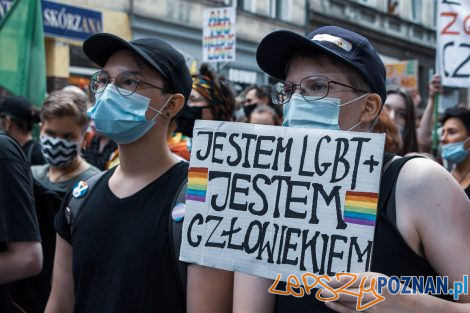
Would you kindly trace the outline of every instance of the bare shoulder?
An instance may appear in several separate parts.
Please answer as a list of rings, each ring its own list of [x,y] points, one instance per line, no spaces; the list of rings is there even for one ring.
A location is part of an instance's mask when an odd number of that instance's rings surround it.
[[[397,214],[401,213],[401,219],[408,222],[409,230],[416,234],[425,257],[439,275],[447,275],[454,280],[461,279],[463,274],[470,272],[470,263],[456,265],[452,260],[464,258],[470,254],[470,241],[461,239],[470,237],[470,201],[462,189],[452,176],[441,166],[433,161],[422,158],[411,160],[405,164],[398,178],[396,192]]]
[[[454,216],[465,215],[470,212],[470,201],[460,186],[445,168],[431,160],[423,158],[416,158],[407,162],[403,167],[398,177],[396,191],[397,209],[405,214],[408,218],[415,219],[418,224],[425,222],[429,223],[432,219],[440,223],[444,223]],[[445,216],[446,220],[441,219]]]
[[[424,158],[415,158],[408,161],[403,167],[398,178],[397,185],[397,191],[401,195],[410,197],[410,200],[417,199],[421,201],[428,199],[432,201],[436,201],[440,199],[447,199],[455,193],[457,197],[461,197],[465,196],[459,185],[443,166],[431,160]]]

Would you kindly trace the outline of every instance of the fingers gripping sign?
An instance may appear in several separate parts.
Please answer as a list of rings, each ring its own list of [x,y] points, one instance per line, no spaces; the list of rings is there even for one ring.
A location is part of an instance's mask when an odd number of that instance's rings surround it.
[[[385,298],[377,292],[377,276],[369,277],[365,274],[341,273],[335,274],[335,279],[328,280],[328,287],[317,293],[317,299],[326,302],[326,304],[330,306],[333,300],[348,307],[353,308],[358,311],[363,311],[385,300]],[[330,297],[328,296],[334,295],[328,300],[322,296]]]

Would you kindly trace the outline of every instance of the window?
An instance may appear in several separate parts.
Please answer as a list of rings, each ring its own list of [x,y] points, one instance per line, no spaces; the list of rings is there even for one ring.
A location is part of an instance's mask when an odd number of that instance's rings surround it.
[[[416,22],[418,22],[418,23],[422,21],[421,15],[422,13],[422,0],[412,0],[411,6],[412,4],[411,12],[412,14],[411,19]]]
[[[293,1],[295,0],[286,0],[282,1],[282,0],[280,2],[280,19],[287,21],[291,21],[292,19],[292,11]]]
[[[243,3],[243,10],[245,10],[253,13],[262,15],[274,18],[276,17],[276,0],[244,0]]]

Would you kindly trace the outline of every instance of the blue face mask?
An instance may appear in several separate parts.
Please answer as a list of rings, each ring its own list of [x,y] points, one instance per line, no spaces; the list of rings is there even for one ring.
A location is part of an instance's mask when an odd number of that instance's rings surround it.
[[[339,115],[340,107],[348,104],[360,99],[368,94],[365,94],[343,104],[340,103],[340,99],[334,98],[328,98],[306,97],[307,101],[301,94],[293,94],[288,102],[284,106],[284,119],[283,126],[292,127],[314,128],[321,129],[327,129],[340,130],[339,121]],[[351,130],[358,126],[361,122],[360,121],[348,130]]]
[[[441,146],[441,153],[442,157],[448,161],[455,163],[460,163],[464,161],[470,154],[470,149],[465,149],[464,146],[466,142],[470,139],[470,137],[465,140],[460,142],[446,144]]]
[[[90,118],[94,120],[96,131],[110,138],[118,144],[125,144],[136,141],[144,135],[154,126],[156,117],[163,112],[149,107],[150,99],[141,95],[134,93],[129,96],[122,96],[117,90],[115,86],[108,86],[103,93],[97,95],[95,105],[89,109],[87,113]],[[156,112],[155,116],[151,120],[147,120],[145,115],[148,108]],[[171,96],[162,108],[163,109],[171,98]]]

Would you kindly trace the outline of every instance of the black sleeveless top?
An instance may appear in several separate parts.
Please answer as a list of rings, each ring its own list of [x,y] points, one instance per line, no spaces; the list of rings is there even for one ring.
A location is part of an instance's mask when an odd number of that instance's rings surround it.
[[[374,244],[370,271],[392,276],[431,276],[436,277],[437,273],[425,259],[415,253],[407,244],[401,235],[396,225],[396,213],[395,192],[398,175],[400,170],[407,161],[418,156],[404,157],[392,162],[383,175],[381,180],[377,219],[375,227]],[[316,290],[312,290],[310,295],[306,295],[301,298],[296,298],[292,296],[276,296],[276,313],[293,312],[333,313],[336,312],[326,307],[323,302],[319,301],[315,297]],[[391,154],[385,153],[383,165],[385,164],[395,156]],[[278,290],[285,290],[285,283],[279,283]],[[447,296],[441,298],[450,299]]]

